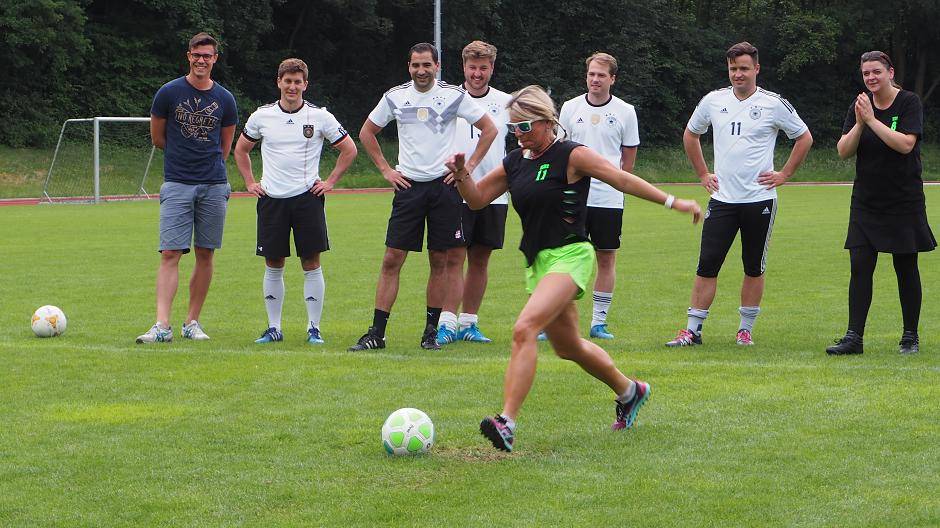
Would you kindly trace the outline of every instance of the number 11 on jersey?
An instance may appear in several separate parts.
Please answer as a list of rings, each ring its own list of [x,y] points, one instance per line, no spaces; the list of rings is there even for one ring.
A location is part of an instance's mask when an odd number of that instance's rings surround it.
[[[730,123],[731,127],[731,135],[741,135],[741,128],[742,122],[732,122]]]

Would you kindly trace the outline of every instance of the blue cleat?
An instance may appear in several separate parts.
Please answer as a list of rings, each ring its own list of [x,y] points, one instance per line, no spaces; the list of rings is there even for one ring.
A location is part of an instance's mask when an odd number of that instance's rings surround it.
[[[325,342],[321,336],[319,329],[315,327],[311,326],[308,330],[308,336],[306,342],[310,344],[322,344]]]
[[[649,398],[651,393],[651,389],[649,384],[639,380],[635,380],[636,388],[633,398],[626,402],[621,402],[615,399],[616,407],[616,419],[610,428],[615,431],[627,429],[631,428],[634,424],[639,410],[642,406]]]
[[[440,325],[437,331],[436,337],[436,341],[438,345],[444,345],[449,344],[454,342],[458,339],[455,331],[449,329],[444,325]]]
[[[547,334],[543,331],[537,335],[537,341],[547,341],[548,339]]]
[[[615,336],[608,331],[607,324],[605,323],[592,326],[590,330],[590,337],[592,338],[609,340],[610,339],[614,339]]]
[[[462,329],[457,332],[456,339],[464,341],[483,343],[490,343],[492,340],[486,337],[474,322],[470,326]]]
[[[274,342],[278,342],[283,341],[283,336],[280,330],[274,327],[268,327],[259,338],[255,340],[255,343],[260,344],[264,344]]]

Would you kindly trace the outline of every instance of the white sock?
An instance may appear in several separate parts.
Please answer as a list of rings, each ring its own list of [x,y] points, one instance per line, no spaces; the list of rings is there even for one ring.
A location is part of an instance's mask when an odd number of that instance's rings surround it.
[[[458,326],[458,330],[462,330],[468,328],[472,325],[478,323],[478,314],[460,313],[457,320]]]
[[[636,391],[636,387],[637,385],[635,381],[630,380],[630,385],[624,393],[618,396],[617,400],[622,403],[630,401],[635,395]]]
[[[593,291],[593,312],[591,326],[601,325],[606,323],[606,320],[612,300],[613,292],[607,292]]]
[[[442,311],[439,318],[439,326],[443,326],[449,330],[456,332],[458,323],[457,315],[452,312],[446,311]]]
[[[741,306],[739,309],[739,313],[741,317],[741,320],[739,329],[743,329],[751,332],[757,316],[760,312],[760,306],[748,306],[750,307]]]
[[[706,309],[697,309],[689,307],[687,312],[688,318],[687,328],[697,335],[701,334],[703,324],[708,315],[709,311]]]
[[[319,329],[320,322],[323,308],[323,302],[325,291],[325,283],[322,271],[322,267],[308,271],[304,271],[304,295],[308,316],[309,324],[314,327]]]
[[[266,266],[263,281],[263,291],[265,306],[268,318],[268,325],[281,331],[281,321],[283,301],[285,290],[283,278],[283,268],[273,268]]]

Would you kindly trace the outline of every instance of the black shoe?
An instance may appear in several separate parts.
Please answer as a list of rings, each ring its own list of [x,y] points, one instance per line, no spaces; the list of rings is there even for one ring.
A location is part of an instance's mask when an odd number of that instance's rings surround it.
[[[359,339],[357,343],[346,350],[351,351],[359,351],[373,349],[385,349],[385,338],[378,335],[374,328],[375,327],[370,327],[366,333]]]
[[[427,350],[440,350],[441,348],[437,340],[437,329],[432,325],[427,325],[420,343],[421,348]]]
[[[835,344],[826,348],[826,353],[830,355],[844,355],[863,354],[863,338],[853,331],[850,330],[846,332],[845,336],[835,341]]]
[[[899,343],[899,354],[914,354],[919,352],[919,338],[917,333],[912,331],[904,331],[901,339]]]

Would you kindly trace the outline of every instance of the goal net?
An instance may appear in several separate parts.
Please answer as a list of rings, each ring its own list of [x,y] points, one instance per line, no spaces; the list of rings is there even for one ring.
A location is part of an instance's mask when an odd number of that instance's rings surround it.
[[[160,168],[162,161],[162,151],[158,151],[152,146],[149,130],[150,117],[95,117],[93,118],[69,119],[64,122],[43,187],[41,201],[50,203],[65,202],[98,202],[102,200],[146,198],[150,195],[146,189],[148,173],[154,165]]]

